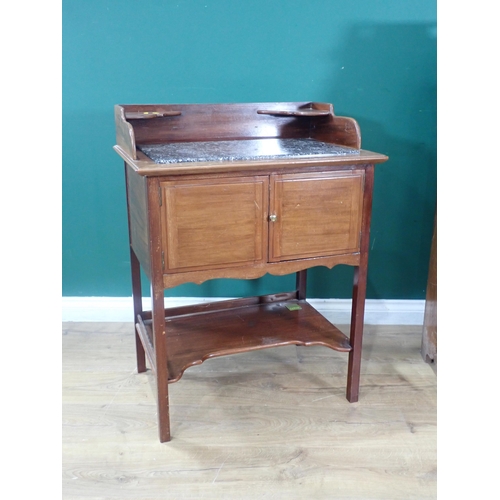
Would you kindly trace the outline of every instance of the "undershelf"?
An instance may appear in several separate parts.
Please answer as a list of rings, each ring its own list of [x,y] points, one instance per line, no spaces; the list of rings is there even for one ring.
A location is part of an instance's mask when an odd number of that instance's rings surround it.
[[[180,314],[173,316],[166,311],[166,327],[168,358],[168,383],[177,382],[188,367],[200,364],[209,358],[286,345],[322,345],[341,352],[349,352],[351,348],[348,338],[318,312],[306,300],[291,300],[267,303],[247,304],[237,301],[218,302],[218,308],[200,312],[195,307],[191,313],[187,307]],[[146,312],[136,326],[153,369],[155,368],[151,314]]]

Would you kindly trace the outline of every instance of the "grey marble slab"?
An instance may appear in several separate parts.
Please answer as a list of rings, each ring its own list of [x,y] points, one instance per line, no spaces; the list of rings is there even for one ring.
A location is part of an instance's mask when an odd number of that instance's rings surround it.
[[[219,141],[181,142],[137,146],[141,151],[156,163],[163,164],[190,162],[261,160],[267,160],[291,158],[349,155],[359,155],[360,150],[319,141],[312,139],[279,139],[268,138],[264,139],[254,139]]]

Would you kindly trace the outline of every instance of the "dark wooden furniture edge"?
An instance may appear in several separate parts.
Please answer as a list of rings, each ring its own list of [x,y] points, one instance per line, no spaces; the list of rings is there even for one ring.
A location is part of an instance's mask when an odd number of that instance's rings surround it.
[[[148,331],[146,327],[142,316],[145,314],[151,319],[151,312],[146,311],[141,314],[137,315],[137,322],[135,326],[137,332],[139,336],[145,351],[147,357],[151,367],[154,372],[156,372],[156,363],[153,344],[152,343],[152,336],[150,330]]]
[[[292,291],[275,294],[270,294],[258,296],[245,297],[233,299],[219,300],[183,306],[169,307],[164,309],[165,318],[171,318],[184,315],[203,314],[203,313],[243,307],[251,305],[266,304],[281,301],[297,300],[298,295],[298,291]],[[151,311],[143,311],[141,315],[142,319],[147,320],[152,319]]]
[[[182,114],[181,111],[144,111],[140,112],[125,112],[125,116],[126,120],[137,119],[152,119],[165,117],[172,116],[179,116]]]
[[[331,269],[337,265],[344,265],[355,266],[359,264],[360,258],[360,253],[353,254],[342,254],[325,257],[321,257],[305,259],[299,259],[273,263],[265,263],[261,265],[252,267],[247,266],[239,267],[227,267],[210,270],[204,270],[167,273],[163,275],[163,283],[166,290],[182,284],[188,283],[200,284],[211,279],[256,279],[268,274],[276,276],[280,276],[297,272],[304,271],[312,267],[325,267]]]

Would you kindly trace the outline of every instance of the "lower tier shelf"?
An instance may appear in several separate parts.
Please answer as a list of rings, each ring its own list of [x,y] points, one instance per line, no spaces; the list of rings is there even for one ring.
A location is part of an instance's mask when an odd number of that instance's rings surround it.
[[[235,305],[229,308],[225,306],[218,310],[190,313],[173,316],[166,314],[166,348],[168,355],[168,383],[177,382],[188,367],[200,364],[209,358],[286,345],[299,345],[303,346],[320,345],[342,352],[349,352],[351,348],[348,338],[310,305],[306,300],[290,300],[285,302],[265,303],[246,305]],[[152,323],[150,319],[140,319],[136,326],[150,361],[154,366],[154,357]],[[151,313],[145,313],[147,318]]]

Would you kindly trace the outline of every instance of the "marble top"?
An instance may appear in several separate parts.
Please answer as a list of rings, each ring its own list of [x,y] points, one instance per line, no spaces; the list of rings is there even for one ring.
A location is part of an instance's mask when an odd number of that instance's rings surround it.
[[[286,139],[267,138],[263,139],[228,140],[222,141],[177,142],[158,144],[141,145],[137,148],[157,164],[167,164],[191,162],[235,161],[250,160],[268,160],[290,158],[317,157],[349,155],[360,155],[360,150],[306,138],[294,139]]]

